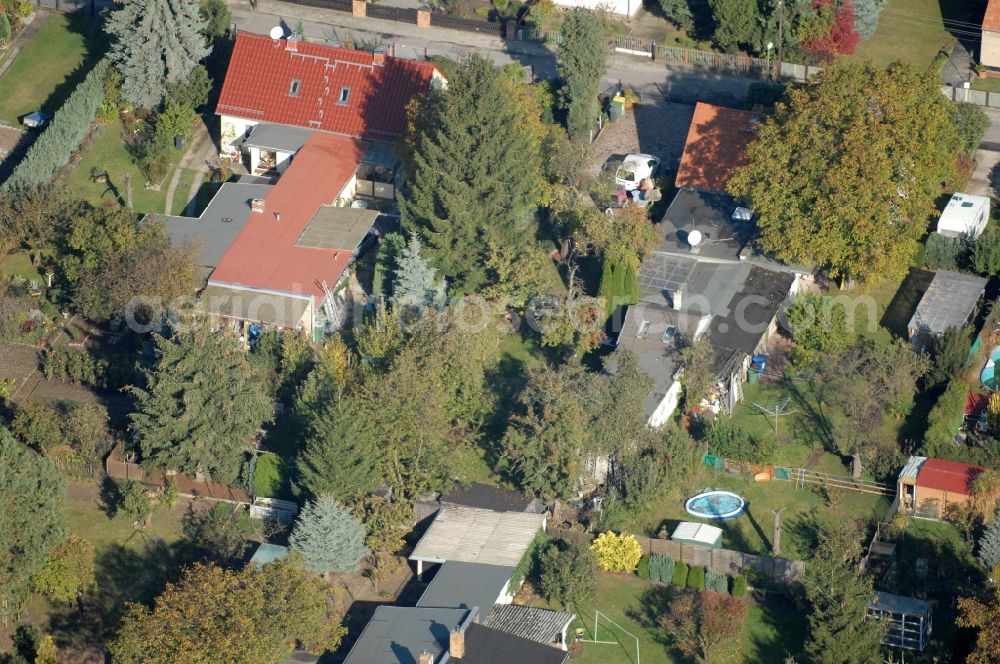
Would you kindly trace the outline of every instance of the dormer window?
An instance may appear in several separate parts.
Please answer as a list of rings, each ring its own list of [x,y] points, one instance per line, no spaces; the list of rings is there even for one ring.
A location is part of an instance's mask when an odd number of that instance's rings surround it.
[[[338,100],[338,104],[346,105],[348,101],[350,93],[350,88],[346,87],[341,88]]]
[[[636,337],[640,339],[644,339],[648,334],[649,330],[651,326],[651,322],[646,320],[642,320],[639,325],[638,329],[636,333]]]
[[[301,80],[297,79],[293,79],[290,84],[288,95],[294,97],[298,96],[301,85]]]

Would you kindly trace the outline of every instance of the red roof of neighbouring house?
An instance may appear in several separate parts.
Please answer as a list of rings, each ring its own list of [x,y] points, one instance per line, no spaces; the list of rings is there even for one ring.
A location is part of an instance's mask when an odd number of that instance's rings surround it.
[[[933,458],[928,458],[921,466],[916,479],[916,486],[923,487],[967,495],[971,495],[971,486],[975,478],[986,469],[980,466],[976,466]]]
[[[332,286],[343,272],[353,255],[354,247],[338,249],[324,249],[296,246],[298,240],[319,208],[324,205],[331,205],[355,172],[365,151],[365,144],[359,140],[323,133],[313,133],[297,154],[286,171],[264,199],[264,213],[252,213],[248,222],[219,261],[209,283],[237,285],[253,289],[312,295],[317,301],[324,295],[322,280]]]
[[[1000,0],[989,0],[982,23],[982,29],[990,31],[1000,31]]]
[[[405,108],[413,96],[429,88],[436,67],[431,63],[384,56],[309,42],[280,39],[240,31],[237,37],[216,112],[245,119],[317,129],[357,137],[386,140],[400,137],[406,126]],[[345,103],[340,101],[344,90],[348,90]]]
[[[969,392],[966,396],[964,413],[968,416],[978,417],[987,408],[989,400],[989,396],[985,394],[973,392]]]
[[[746,148],[755,135],[751,112],[699,102],[696,106],[675,180],[675,186],[705,191],[725,192],[727,183],[736,169],[746,163]]]

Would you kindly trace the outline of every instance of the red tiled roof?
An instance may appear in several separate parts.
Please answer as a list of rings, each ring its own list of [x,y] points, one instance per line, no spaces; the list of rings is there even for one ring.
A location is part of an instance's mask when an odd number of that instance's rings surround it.
[[[928,458],[921,466],[916,479],[916,486],[923,487],[967,495],[971,495],[971,486],[975,478],[986,469],[980,466],[975,466],[933,458]]]
[[[324,294],[321,283],[325,280],[330,287],[339,278],[352,256],[354,247],[334,250],[294,246],[320,206],[332,204],[356,170],[364,153],[364,144],[359,140],[323,133],[313,133],[296,155],[286,171],[264,199],[264,213],[254,213],[220,260],[209,281],[213,283],[239,285],[254,289],[309,294],[318,301]]]
[[[966,396],[964,413],[968,416],[978,416],[987,408],[989,400],[989,396],[985,394],[973,392],[969,392]]]
[[[982,24],[982,29],[989,31],[1000,31],[1000,0],[989,0],[986,9]]]
[[[274,40],[267,36],[241,32],[237,38],[217,107],[216,113],[253,120],[311,128],[357,137],[387,140],[399,137],[406,127],[405,107],[413,96],[429,87],[435,68],[434,64],[386,56],[382,65],[375,64],[376,56],[371,53],[300,41]],[[349,89],[346,103],[339,103],[344,89]],[[299,81],[295,95],[290,94],[293,81]]]
[[[736,168],[746,163],[746,149],[754,136],[750,112],[699,102],[696,106],[675,180],[676,186],[706,191],[724,192],[727,184]]]

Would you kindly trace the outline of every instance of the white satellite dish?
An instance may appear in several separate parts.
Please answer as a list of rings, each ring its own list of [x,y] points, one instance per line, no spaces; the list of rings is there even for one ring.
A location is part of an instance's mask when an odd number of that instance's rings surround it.
[[[269,34],[271,39],[275,40],[279,40],[284,38],[285,32],[283,28],[279,25],[272,28]]]
[[[688,233],[687,239],[689,244],[694,247],[698,246],[702,241],[703,237],[701,232],[697,230],[693,230]]]

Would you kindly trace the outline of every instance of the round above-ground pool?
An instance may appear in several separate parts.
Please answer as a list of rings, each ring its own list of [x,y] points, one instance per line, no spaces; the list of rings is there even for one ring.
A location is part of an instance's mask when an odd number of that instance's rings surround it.
[[[741,496],[727,491],[715,490],[701,493],[688,499],[685,504],[685,510],[693,516],[708,519],[722,520],[734,518],[743,514],[746,509],[746,502]]]
[[[992,391],[998,390],[998,382],[996,374],[996,366],[1000,361],[1000,346],[995,346],[990,352],[989,358],[986,364],[982,370],[980,376],[983,386]]]

